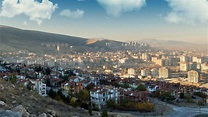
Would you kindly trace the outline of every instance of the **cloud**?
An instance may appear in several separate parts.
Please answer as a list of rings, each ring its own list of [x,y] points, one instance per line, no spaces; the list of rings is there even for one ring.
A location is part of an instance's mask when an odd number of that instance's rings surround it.
[[[102,5],[107,12],[107,14],[113,16],[117,17],[121,15],[122,13],[127,12],[138,10],[142,7],[146,5],[146,0],[97,0],[100,5]]]
[[[61,11],[60,14],[62,16],[73,18],[77,18],[75,19],[83,17],[84,13],[84,11],[82,10],[77,9],[76,11],[72,11],[69,9],[65,9]]]
[[[173,23],[184,23],[188,24],[201,23],[206,23],[208,20],[208,1],[206,0],[166,0],[173,11],[169,12],[165,18],[165,20],[166,20]]]
[[[50,19],[52,15],[52,14],[58,7],[58,5],[56,4],[54,4],[48,0],[42,0],[42,2],[38,2],[37,0],[3,0],[2,2],[2,6],[0,14],[1,17],[5,17],[12,18],[18,15],[24,14],[24,15],[28,16],[30,20],[37,22],[39,24],[40,24],[46,19]]]

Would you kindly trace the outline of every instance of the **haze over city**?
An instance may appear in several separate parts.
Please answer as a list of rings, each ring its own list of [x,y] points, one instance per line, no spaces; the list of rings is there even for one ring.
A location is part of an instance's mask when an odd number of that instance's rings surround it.
[[[4,25],[9,26],[32,30],[37,30],[46,32],[50,32],[74,36],[89,38],[100,38],[124,41],[137,41],[147,39],[172,40],[203,44],[208,43],[208,30],[207,26],[208,18],[208,5],[207,0],[42,0],[0,0],[0,25]]]

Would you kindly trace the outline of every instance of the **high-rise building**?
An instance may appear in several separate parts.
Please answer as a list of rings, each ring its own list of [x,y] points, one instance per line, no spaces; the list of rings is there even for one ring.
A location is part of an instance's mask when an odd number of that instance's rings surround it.
[[[193,60],[191,61],[198,63],[200,63],[201,64],[205,62],[205,58],[203,57],[193,57]]]
[[[155,64],[162,66],[164,66],[165,62],[164,59],[157,59],[155,62]]]
[[[129,72],[126,74],[131,75],[135,75],[135,70],[133,68],[129,68],[127,72]]]
[[[177,66],[179,61],[179,58],[170,58],[171,66]]]
[[[188,64],[185,62],[180,62],[180,71],[188,71]]]
[[[152,77],[157,77],[159,74],[159,72],[157,68],[153,68],[152,70],[151,68],[151,73]]]
[[[182,55],[181,57],[180,55],[180,62],[187,62],[187,56]]]
[[[201,71],[204,72],[208,72],[208,63],[205,63],[201,64]]]
[[[195,62],[190,62],[188,65],[188,70],[197,70],[197,63]]]
[[[192,61],[192,57],[191,56],[187,56],[184,55],[180,56],[180,62],[191,62]]]
[[[147,53],[142,53],[141,60],[142,58],[145,62],[146,61],[150,60],[150,55]]]
[[[170,72],[168,68],[164,67],[160,68],[159,69],[159,78],[168,78],[170,76]]]
[[[169,59],[164,59],[164,65],[167,66],[171,66],[171,60]]]
[[[194,56],[192,58],[192,62],[198,62],[198,57]]]
[[[142,69],[141,72],[141,76],[146,77],[144,76],[148,76],[148,70],[144,69]]]
[[[60,46],[58,44],[56,48],[58,52],[59,50],[60,52]]]
[[[192,71],[188,71],[188,81],[191,82],[198,83],[199,81],[199,73],[197,71],[191,70]]]
[[[155,55],[154,57],[151,58],[151,61],[154,62],[158,59]]]

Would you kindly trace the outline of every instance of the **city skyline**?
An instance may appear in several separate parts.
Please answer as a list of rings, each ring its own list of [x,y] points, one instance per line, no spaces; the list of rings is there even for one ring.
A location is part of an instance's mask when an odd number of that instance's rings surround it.
[[[152,39],[169,40],[184,41],[188,42],[205,44],[208,43],[207,25],[208,17],[207,13],[208,9],[208,4],[207,0],[201,0],[196,2],[196,0],[128,0],[130,1],[122,0],[71,0],[69,1],[55,0],[3,0],[0,3],[0,25],[4,25],[16,27],[24,29],[44,31],[45,32],[57,33],[62,34],[87,38],[102,38],[123,41],[137,41],[145,39]]]

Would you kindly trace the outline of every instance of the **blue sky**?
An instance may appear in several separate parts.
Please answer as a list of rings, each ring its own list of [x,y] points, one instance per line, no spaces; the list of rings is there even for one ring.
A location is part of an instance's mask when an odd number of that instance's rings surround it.
[[[177,40],[198,43],[208,43],[208,0],[18,0],[1,0],[0,3],[0,24],[32,30],[37,30],[56,33],[89,38],[103,38],[124,41],[137,41],[145,39]]]

